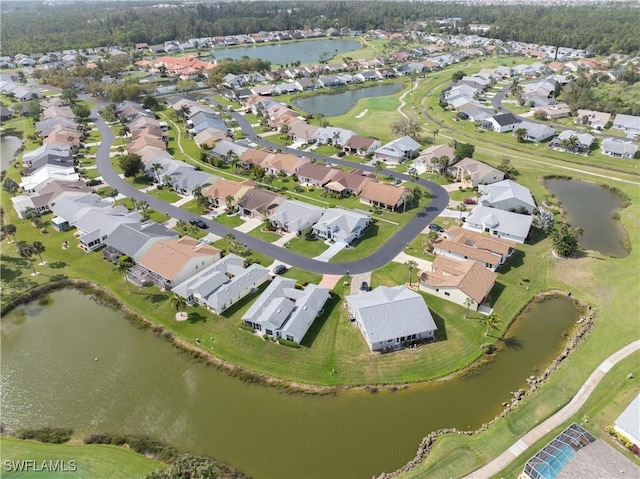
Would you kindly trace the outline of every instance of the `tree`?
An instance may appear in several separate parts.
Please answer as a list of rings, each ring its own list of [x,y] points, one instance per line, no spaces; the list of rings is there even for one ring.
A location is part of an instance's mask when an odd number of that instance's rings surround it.
[[[450,145],[454,151],[454,162],[457,162],[465,158],[472,158],[474,153],[475,149],[474,145],[467,143],[463,143],[453,140]]]
[[[119,160],[119,165],[123,171],[124,177],[134,177],[140,172],[144,171],[144,165],[140,155],[134,153],[122,156]]]
[[[80,104],[75,106],[72,110],[74,114],[76,123],[87,123],[91,114],[91,109],[86,106]]]
[[[148,110],[156,111],[160,109],[160,105],[156,98],[154,96],[150,95],[146,95],[142,100],[142,104],[145,109],[150,109]]]
[[[176,224],[176,227],[183,235],[186,234],[186,231],[188,227],[188,224],[183,220],[178,220]]]
[[[185,104],[184,104],[179,108],[178,112],[180,115],[183,121],[191,114],[191,110],[189,106]]]
[[[406,136],[417,137],[422,131],[422,125],[417,121],[413,118],[401,118],[391,123],[391,129],[392,133],[396,136]]]
[[[199,187],[194,188],[193,193],[194,198],[196,199],[196,205],[203,210],[209,209],[210,205],[209,197],[205,196],[202,192],[202,186],[197,186]]]
[[[553,239],[554,249],[557,254],[562,257],[569,257],[575,254],[579,250],[578,239],[583,233],[582,228],[576,228],[572,230],[570,229],[568,224],[562,223],[553,235]]]
[[[121,126],[118,132],[118,136],[122,138],[126,137],[130,132],[130,128],[126,124]]]
[[[378,177],[378,181],[380,173],[384,170],[385,165],[383,161],[377,160],[373,165],[375,171]]]
[[[280,130],[281,134],[280,137],[284,139],[286,139],[290,130],[289,126],[285,124],[285,125],[282,126]]]
[[[43,259],[42,258],[42,253],[44,253],[46,249],[43,243],[39,241],[34,241],[31,245],[33,253],[39,256],[40,260],[40,265],[44,265],[45,263]]]
[[[119,271],[123,274],[125,282],[127,284],[127,288],[130,292],[129,282],[127,278],[127,273],[133,265],[133,260],[128,256],[124,255],[118,259],[117,267]]]
[[[492,314],[483,317],[479,320],[486,326],[485,336],[489,336],[489,332],[492,328],[497,330],[502,321],[498,315]]]
[[[17,228],[15,225],[7,223],[8,224],[3,224],[0,228],[3,234],[4,234],[12,238],[13,238],[14,243],[16,241],[15,234],[17,230]]]
[[[547,119],[547,115],[544,111],[540,110],[534,111],[533,118],[538,121],[543,121]]]
[[[77,94],[75,90],[72,88],[64,88],[60,96],[60,99],[67,105],[74,106],[76,102],[77,98]]]
[[[34,253],[33,246],[25,241],[20,241],[17,246],[17,252],[19,256],[27,260],[32,268],[33,272],[32,276],[38,274],[33,264],[32,257]]]
[[[235,199],[233,195],[230,194],[225,197],[225,201],[227,214],[228,214],[233,211],[233,207]]]
[[[19,186],[17,182],[16,182],[11,178],[6,178],[4,181],[2,186],[3,190],[9,193],[13,196],[19,191]]]
[[[237,169],[240,163],[240,159],[236,153],[232,150],[231,149],[227,152],[226,157],[226,161],[232,166],[234,173],[237,173]]]
[[[412,284],[412,275],[413,271],[419,266],[415,260],[409,260],[405,262],[405,266],[406,266],[409,272],[409,286],[413,285]]]
[[[466,75],[464,71],[460,70],[458,70],[452,74],[451,78],[454,83],[460,80]]]
[[[233,252],[237,251],[236,250],[236,240],[235,236],[231,233],[227,233],[229,234],[225,235],[225,240],[227,241],[228,251],[231,252],[233,247]]]
[[[513,178],[517,173],[516,169],[513,166],[510,160],[508,159],[502,159],[500,163],[497,167],[497,169],[505,173],[508,177]]]
[[[462,220],[462,213],[463,213],[467,211],[467,209],[466,205],[462,202],[460,202],[456,207],[456,211],[459,211],[460,213],[459,219]]]
[[[472,305],[475,304],[475,300],[473,299],[474,298],[468,297],[464,299],[464,304],[466,308],[466,311],[464,317],[466,319],[468,315],[469,310]]]
[[[174,294],[170,300],[171,306],[175,309],[176,313],[176,319],[184,319],[188,316],[185,310],[187,305],[185,299],[181,296]]]
[[[438,128],[434,128],[432,131],[433,139],[433,144],[435,144],[437,135],[439,134],[439,130]]]
[[[527,134],[527,130],[524,128],[517,128],[514,132],[514,136],[517,140],[519,143],[523,143],[525,140]]]
[[[160,183],[160,173],[163,169],[164,171],[164,166],[160,163],[152,163],[151,170],[155,178],[157,183]]]

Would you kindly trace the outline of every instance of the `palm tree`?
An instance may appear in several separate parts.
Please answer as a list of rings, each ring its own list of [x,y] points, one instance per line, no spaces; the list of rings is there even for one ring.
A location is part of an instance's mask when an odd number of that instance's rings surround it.
[[[188,105],[184,104],[183,104],[178,111],[184,121],[191,113],[190,107]]]
[[[290,130],[289,126],[285,124],[285,125],[282,126],[280,130],[281,134],[281,138],[286,139]]]
[[[233,245],[234,253],[235,251],[236,240],[235,236],[231,233],[228,233],[230,234],[225,235],[225,239],[227,242],[228,250],[230,253]]]
[[[577,238],[583,234],[582,228],[576,228],[570,231],[569,224],[563,223],[554,234],[553,237],[554,249],[557,254],[562,257],[569,257],[573,255],[577,252],[579,247]]]
[[[439,134],[439,130],[438,128],[434,128],[432,131],[433,137],[433,144],[435,144],[437,135]]]
[[[475,305],[475,301],[473,298],[469,297],[468,297],[464,299],[464,304],[466,308],[466,312],[465,313],[464,318],[467,318],[468,313],[470,308],[474,303]]]
[[[184,298],[181,296],[174,294],[172,298],[170,299],[171,305],[176,311],[176,319],[186,319],[187,314],[184,310],[186,309],[187,304]]]
[[[133,263],[130,257],[123,257],[118,260],[118,261],[117,265],[118,269],[123,275],[125,282],[127,284],[127,288],[130,292],[130,290],[129,282],[127,278],[127,273],[132,265]]]
[[[119,194],[118,190],[115,188],[109,193],[109,197],[113,198],[112,207],[115,208],[116,204],[115,198],[116,200],[116,198]]]
[[[492,329],[498,329],[498,325],[502,323],[502,321],[498,315],[492,314],[491,315],[485,316],[480,320],[486,327],[485,336],[489,336],[489,331]]]
[[[378,176],[378,182],[379,180],[379,176],[381,171],[384,169],[385,165],[383,161],[378,160],[373,164],[374,168],[375,171]]]
[[[176,224],[176,228],[181,232],[184,234],[186,234],[186,230],[188,226],[188,224],[183,220],[178,220]]]
[[[462,218],[462,213],[467,211],[467,209],[466,205],[462,202],[461,202],[456,206],[456,210],[460,212],[459,220],[463,219]]]
[[[122,138],[126,137],[130,132],[130,130],[129,126],[125,124],[126,125],[122,125],[120,129],[119,128],[118,136]]]
[[[164,166],[160,163],[152,163],[151,170],[153,174],[156,179],[157,183],[160,183],[160,178],[159,174],[163,169],[164,171]]]
[[[412,275],[413,271],[419,266],[415,260],[409,260],[405,262],[405,265],[409,271],[409,286],[413,285],[412,284]]]
[[[44,265],[45,263],[41,255],[45,252],[46,249],[43,243],[39,241],[36,241],[31,244],[32,248],[34,254],[38,255],[40,259],[40,261],[39,265]]]
[[[2,233],[12,238],[13,238],[14,243],[16,241],[15,234],[17,230],[17,228],[15,225],[7,223],[2,225],[1,228]]]
[[[225,201],[227,212],[228,213],[233,211],[233,204],[235,200],[234,196],[230,194],[225,197]]]
[[[32,257],[34,253],[33,246],[25,241],[20,241],[17,246],[17,252],[20,256],[28,261],[33,271],[33,276],[38,274],[33,264]]]

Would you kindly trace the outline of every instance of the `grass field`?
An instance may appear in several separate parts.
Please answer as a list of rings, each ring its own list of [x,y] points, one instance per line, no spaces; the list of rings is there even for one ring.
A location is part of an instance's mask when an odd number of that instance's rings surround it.
[[[166,465],[120,447],[105,445],[64,444],[46,444],[33,441],[20,440],[6,437],[2,437],[0,441],[2,451],[1,458],[3,465],[2,478],[25,479],[45,478],[49,479],[70,477],[82,479],[124,479],[145,478],[151,471],[166,468]],[[76,471],[59,472],[39,471],[20,472],[14,471],[8,472],[6,468],[6,461],[19,461],[22,460],[32,460],[39,464],[43,461],[52,461],[61,460],[69,469],[70,461],[75,461]]]

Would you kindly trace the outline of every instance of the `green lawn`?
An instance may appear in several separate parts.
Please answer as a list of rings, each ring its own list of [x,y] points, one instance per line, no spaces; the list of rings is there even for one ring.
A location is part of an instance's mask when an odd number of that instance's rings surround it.
[[[301,285],[310,283],[317,284],[321,281],[322,275],[303,270],[296,268],[289,268],[282,276],[289,278],[294,279]]]
[[[315,151],[313,152],[320,155],[331,156],[335,155],[338,151],[342,151],[338,148],[334,147],[330,145],[321,145],[312,151]]]
[[[271,231],[265,230],[265,222],[262,225],[247,233],[252,236],[262,240],[266,242],[271,243],[281,238],[281,235]]]
[[[404,250],[404,252],[409,255],[430,261],[434,260],[435,256],[427,252],[429,244],[428,238],[426,234],[419,234]]]
[[[181,199],[181,196],[167,188],[162,187],[164,188],[160,189],[156,188],[151,190],[146,194],[148,194],[157,198],[164,202],[171,203],[175,202]]]
[[[298,237],[292,239],[286,244],[286,248],[292,251],[308,257],[314,257],[319,255],[325,251],[329,247],[323,240],[317,239],[308,240],[304,238]]]
[[[244,223],[244,221],[237,215],[228,216],[226,213],[224,213],[215,217],[214,220],[220,223],[230,227],[234,228]]]
[[[71,461],[75,461],[77,470],[57,473],[53,472],[32,471],[26,472],[7,472],[5,464],[2,477],[19,479],[52,478],[59,478],[70,477],[88,479],[113,479],[120,478],[124,479],[143,478],[153,471],[166,468],[167,465],[150,459],[121,447],[106,445],[60,444],[47,444],[31,441],[2,437],[1,441],[2,451],[1,458],[4,465],[6,461],[32,460],[39,464],[43,461],[59,460],[64,462],[66,467],[70,468]]]

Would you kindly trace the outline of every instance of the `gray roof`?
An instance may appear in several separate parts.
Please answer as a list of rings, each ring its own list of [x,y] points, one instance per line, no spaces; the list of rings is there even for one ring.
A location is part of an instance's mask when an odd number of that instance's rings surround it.
[[[422,146],[412,138],[408,136],[404,136],[391,141],[384,145],[375,152],[380,153],[385,155],[397,157],[403,157],[406,152],[412,152],[417,150]]]
[[[498,125],[503,126],[515,124],[520,123],[520,121],[514,114],[510,113],[505,113],[492,116],[493,119]]]
[[[640,131],[640,116],[636,116],[621,114],[617,114],[613,122],[613,126],[615,127],[629,129],[633,130]]]
[[[278,275],[263,292],[260,296],[251,306],[242,317],[243,321],[247,320],[253,322],[259,322],[262,315],[261,312],[272,299],[283,295],[283,290],[286,288],[295,288],[296,282],[294,279],[286,278]]]
[[[138,259],[136,257],[142,248],[153,238],[163,239],[178,238],[178,233],[169,229],[164,226],[153,221],[149,221],[142,223],[120,224],[105,241],[105,244],[134,259]]]
[[[578,139],[578,141],[582,146],[587,147],[591,146],[595,138],[590,134],[572,130],[563,130],[557,137],[558,140],[567,140],[574,136]]]
[[[638,150],[638,146],[634,143],[627,141],[623,141],[611,138],[606,138],[601,142],[601,147],[603,151],[619,154],[621,155],[626,154],[633,156]]]
[[[352,233],[356,231],[363,220],[370,220],[370,215],[363,212],[359,212],[347,210],[340,208],[329,208],[324,211],[321,217],[316,223],[315,228],[325,230],[330,228],[334,233],[339,232],[345,232],[336,236],[340,237],[344,236],[344,240]]]
[[[430,331],[435,331],[437,327],[423,297],[419,294],[401,285],[393,287],[381,286],[369,292],[346,296],[346,301],[359,312],[364,327],[363,332],[367,341],[371,344],[390,339]]]
[[[470,225],[471,229],[487,227],[515,237],[526,238],[530,229],[532,221],[532,217],[528,215],[524,215],[487,207],[476,205],[467,217],[465,226]]]
[[[459,110],[463,113],[467,114],[471,118],[472,118],[476,121],[481,121],[491,117],[493,114],[492,110],[485,108],[480,107],[476,105],[469,105]]]
[[[486,200],[489,204],[492,204],[512,198],[515,198],[535,209],[535,202],[528,188],[525,187],[511,180],[504,180],[488,185],[480,185],[479,188],[485,194],[481,198],[482,203]]]
[[[295,300],[295,309],[282,329],[283,337],[289,334],[295,338],[300,343],[313,322],[319,314],[327,300],[330,296],[328,288],[321,287],[314,284],[308,284],[305,288],[302,296]]]
[[[221,158],[225,158],[229,151],[234,152],[239,158],[247,149],[246,147],[240,146],[233,142],[226,140],[219,140],[211,151],[211,153]]]
[[[322,216],[323,210],[322,208],[296,200],[285,200],[275,211],[268,219],[271,221],[281,224],[292,231],[299,231],[315,223]]]
[[[538,139],[543,140],[551,137],[555,135],[555,130],[552,128],[544,124],[527,121],[522,121],[517,127],[517,129],[525,129],[527,132],[527,136]]]
[[[68,221],[70,225],[74,225],[78,217],[88,209],[94,207],[107,208],[111,208],[111,203],[105,201],[98,195],[94,193],[90,193],[86,195],[78,197],[65,197],[58,201],[51,208],[55,215],[63,218]]]
[[[173,185],[188,192],[192,192],[195,188],[212,184],[214,180],[218,178],[210,173],[193,169],[182,172],[181,170],[179,175],[173,174]]]
[[[637,439],[640,439],[640,394],[638,394],[629,405],[615,421],[615,425],[623,430]]]

